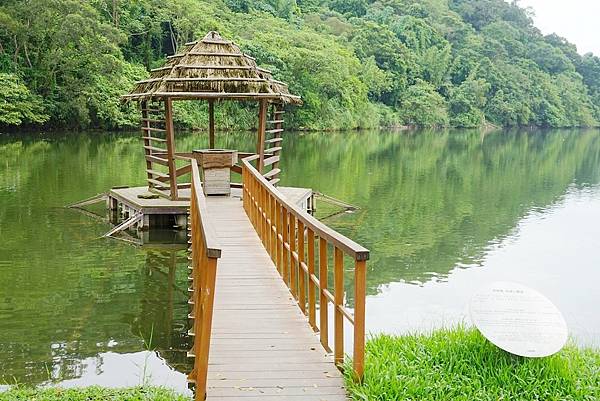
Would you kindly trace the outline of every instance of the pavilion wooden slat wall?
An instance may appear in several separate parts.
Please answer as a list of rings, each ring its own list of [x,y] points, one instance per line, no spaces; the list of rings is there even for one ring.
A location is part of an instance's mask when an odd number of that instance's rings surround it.
[[[269,167],[267,171],[263,169],[262,173],[264,177],[269,180],[271,184],[276,185],[280,180],[279,176],[281,171],[279,166],[281,155],[283,139],[282,135],[283,131],[283,125],[284,121],[283,116],[285,112],[281,103],[275,103],[271,105],[271,111],[270,120],[267,121],[267,127],[266,134],[271,137],[265,140],[265,148],[264,153],[269,160],[265,167]]]
[[[140,104],[142,116],[141,123],[143,146],[145,155],[147,179],[149,190],[165,197],[171,197],[170,175],[171,169],[169,159],[164,155],[168,153],[168,148],[164,147],[168,142],[166,124],[166,119],[165,106],[164,102],[150,101],[143,100]]]
[[[141,101],[140,104],[142,116],[141,123],[142,138],[146,164],[147,179],[149,191],[172,200],[180,200],[179,189],[191,188],[191,183],[178,183],[178,178],[191,172],[191,165],[187,165],[177,168],[176,161],[179,157],[175,149],[172,102],[170,98],[163,101]],[[184,160],[189,163],[188,157]]]

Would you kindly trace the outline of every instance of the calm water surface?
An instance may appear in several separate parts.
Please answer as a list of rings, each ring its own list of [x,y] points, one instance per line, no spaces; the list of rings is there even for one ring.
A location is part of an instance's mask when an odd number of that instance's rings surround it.
[[[484,134],[472,131],[426,132],[373,132],[289,134],[284,142],[282,185],[309,187],[361,207],[359,211],[326,217],[336,211],[319,203],[318,215],[338,230],[371,249],[368,275],[367,325],[370,332],[404,333],[467,321],[467,302],[476,289],[495,280],[517,281],[538,289],[552,300],[563,313],[578,344],[600,346],[600,156],[600,131],[501,132]],[[63,207],[68,204],[104,191],[115,185],[144,185],[143,156],[137,134],[104,134],[0,136],[0,382],[72,386],[95,384],[121,386],[151,383],[186,391],[185,373],[191,368],[184,352],[191,346],[187,333],[187,275],[185,250],[177,244],[177,232],[163,232],[152,244],[139,247],[99,237],[111,227],[106,221]],[[222,134],[216,146],[251,150],[255,139],[249,134]],[[178,150],[206,147],[206,136],[191,134],[178,137]],[[103,215],[102,206],[90,209]]]

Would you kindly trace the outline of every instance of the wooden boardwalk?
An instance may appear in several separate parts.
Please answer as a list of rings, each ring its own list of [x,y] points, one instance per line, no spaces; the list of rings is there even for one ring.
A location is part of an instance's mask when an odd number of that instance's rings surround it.
[[[223,253],[218,264],[208,370],[207,400],[242,401],[261,400],[292,400],[336,401],[347,399],[341,374],[334,364],[332,355],[326,352],[277,270],[244,211],[242,202],[239,198],[209,197],[206,201],[209,214]]]

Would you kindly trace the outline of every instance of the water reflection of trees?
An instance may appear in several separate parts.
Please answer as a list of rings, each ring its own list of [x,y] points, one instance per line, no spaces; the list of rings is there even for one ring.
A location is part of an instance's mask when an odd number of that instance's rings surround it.
[[[80,377],[85,369],[85,359],[96,358],[96,366],[102,367],[101,354],[105,352],[128,353],[148,349],[154,350],[172,367],[182,372],[189,371],[190,365],[186,353],[191,344],[187,335],[187,253],[180,249],[145,249],[138,255],[140,263],[120,266],[120,272],[101,266],[84,266],[88,273],[74,281],[71,272],[59,273],[57,279],[47,282],[49,288],[48,293],[56,292],[56,296],[36,300],[37,295],[24,297],[21,302],[37,304],[30,309],[27,305],[15,305],[17,295],[12,290],[3,288],[3,295],[11,298],[8,314],[4,309],[0,329],[0,380],[8,382],[16,381],[37,384],[50,380],[57,381]],[[63,280],[71,280],[67,286]]]
[[[288,141],[283,166],[285,184],[311,187],[360,206],[361,210],[353,215],[343,214],[327,223],[372,250],[368,273],[369,291],[373,294],[381,284],[403,280],[416,283],[444,279],[452,268],[479,264],[489,244],[511,234],[519,220],[533,208],[544,208],[558,201],[572,182],[578,185],[593,184],[600,182],[600,136],[597,131],[505,132],[482,134],[478,132],[459,131],[437,132],[308,134],[301,140]]]
[[[137,135],[82,135],[51,138],[50,142],[27,138],[0,143],[0,233],[2,240],[0,260],[0,380],[41,383],[54,374],[65,379],[81,376],[83,360],[108,351],[124,353],[142,350],[152,334],[152,345],[171,365],[185,372],[188,368],[185,352],[190,346],[187,336],[187,273],[182,250],[137,248],[99,238],[109,227],[61,206],[120,185],[144,185],[143,157]],[[375,293],[381,284],[402,280],[422,283],[433,278],[442,279],[458,264],[471,265],[480,262],[489,243],[510,235],[519,220],[533,208],[544,208],[559,200],[570,184],[583,185],[600,182],[600,135],[594,131],[557,131],[545,133],[492,133],[484,136],[474,132],[366,133],[288,134],[284,140],[283,184],[311,187],[362,207],[359,212],[327,220],[329,224],[373,251],[368,276],[370,293]],[[219,136],[217,146],[249,150],[254,144],[253,134]],[[178,136],[178,148],[187,150],[205,146],[206,136],[193,134]],[[353,284],[348,280],[350,304]]]
[[[143,154],[137,134],[114,134],[68,135],[52,134],[43,140],[38,137],[1,138],[0,147],[0,237],[2,241],[0,258],[0,381],[39,383],[52,379],[60,380],[78,377],[82,374],[84,359],[98,358],[105,351],[124,353],[142,350],[152,335],[152,346],[173,366],[184,371],[188,369],[185,353],[189,347],[187,335],[187,270],[181,258],[185,251],[164,249],[151,251],[108,240],[99,239],[109,226],[62,206],[107,190],[116,185],[144,185]],[[250,135],[221,135],[219,146],[241,147],[250,146],[253,142]],[[185,150],[204,147],[207,141],[205,135],[181,135],[179,147]],[[177,255],[176,266],[172,255]]]

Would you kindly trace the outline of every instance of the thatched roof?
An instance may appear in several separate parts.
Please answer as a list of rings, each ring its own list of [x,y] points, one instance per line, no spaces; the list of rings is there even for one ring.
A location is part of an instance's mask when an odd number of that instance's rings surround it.
[[[300,97],[291,95],[285,83],[273,79],[271,72],[257,66],[255,59],[241,52],[239,47],[234,43],[224,39],[216,32],[210,32],[201,40],[188,43],[177,54],[168,57],[166,66],[152,70],[150,78],[145,80],[136,82],[136,86],[131,93],[122,97],[126,100],[146,100],[171,97],[182,99],[225,99],[248,100],[269,99],[276,102],[295,103],[301,103]]]

